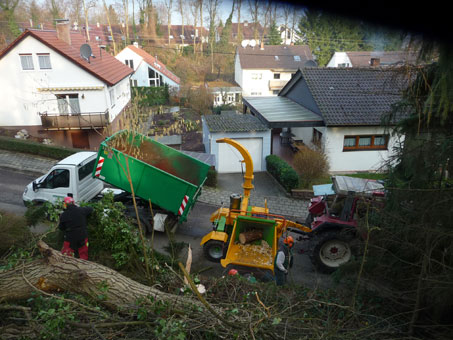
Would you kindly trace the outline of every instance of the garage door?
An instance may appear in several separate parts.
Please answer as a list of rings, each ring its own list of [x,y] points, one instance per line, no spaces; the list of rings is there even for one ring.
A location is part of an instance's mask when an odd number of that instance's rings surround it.
[[[224,143],[219,143],[218,158],[218,167],[217,171],[220,173],[230,173],[241,172],[241,163],[240,160],[244,159],[236,148],[228,144]],[[253,162],[254,171],[262,171],[262,150],[263,138],[237,138],[239,139],[234,139],[245,147],[248,151],[252,158]],[[245,173],[245,162],[243,165],[243,170]]]

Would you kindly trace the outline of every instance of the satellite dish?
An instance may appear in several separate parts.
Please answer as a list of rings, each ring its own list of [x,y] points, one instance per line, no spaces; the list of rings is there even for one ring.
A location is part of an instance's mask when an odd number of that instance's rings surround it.
[[[241,43],[242,47],[244,48],[248,46],[249,42],[249,40],[243,40]]]
[[[251,41],[250,39],[250,45],[252,48],[256,46],[256,42],[253,38]]]
[[[90,62],[90,58],[92,55],[92,50],[89,44],[82,44],[80,48],[80,53],[81,57],[89,62]]]
[[[304,67],[316,67],[318,66],[316,62],[313,60],[309,60],[304,63]]]

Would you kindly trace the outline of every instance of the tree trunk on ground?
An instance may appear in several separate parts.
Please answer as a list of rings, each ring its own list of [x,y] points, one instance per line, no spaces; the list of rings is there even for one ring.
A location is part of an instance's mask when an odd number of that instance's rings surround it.
[[[189,306],[204,307],[199,301],[184,297],[165,293],[132,280],[105,266],[92,262],[67,256],[51,248],[42,241],[38,241],[38,247],[44,259],[24,263],[11,270],[0,273],[0,302],[29,298],[36,289],[49,293],[61,291],[70,291],[96,299],[102,297],[100,302],[112,309],[126,308],[135,305],[138,299],[150,296],[156,301],[160,301],[168,303],[175,308],[183,310]]]
[[[250,230],[239,234],[239,240],[242,245],[243,243],[243,245],[263,238],[263,231],[258,229],[253,229],[255,230]]]

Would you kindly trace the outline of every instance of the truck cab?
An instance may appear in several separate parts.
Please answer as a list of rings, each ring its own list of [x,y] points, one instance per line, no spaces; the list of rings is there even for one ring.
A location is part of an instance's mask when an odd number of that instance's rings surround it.
[[[24,204],[49,202],[54,203],[58,200],[63,200],[64,197],[71,195],[76,202],[84,201],[88,201],[95,197],[104,187],[103,182],[96,178],[91,177],[96,161],[97,153],[93,152],[78,152],[62,160],[52,167],[48,173],[40,177],[28,184],[24,191],[23,196]]]

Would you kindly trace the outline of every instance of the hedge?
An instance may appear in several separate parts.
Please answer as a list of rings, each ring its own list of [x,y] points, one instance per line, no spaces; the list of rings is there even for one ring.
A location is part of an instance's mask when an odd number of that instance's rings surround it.
[[[66,148],[58,146],[41,144],[39,143],[26,140],[0,136],[0,149],[8,150],[13,152],[26,153],[50,158],[60,160],[82,150],[71,148]]]
[[[165,105],[169,103],[169,88],[167,84],[164,84],[164,86],[154,87],[132,87],[132,99],[138,97],[140,105],[150,106],[161,105]]]
[[[298,187],[299,177],[295,170],[285,161],[279,157],[275,155],[270,155],[266,157],[267,170],[285,189],[289,192],[293,189]]]

